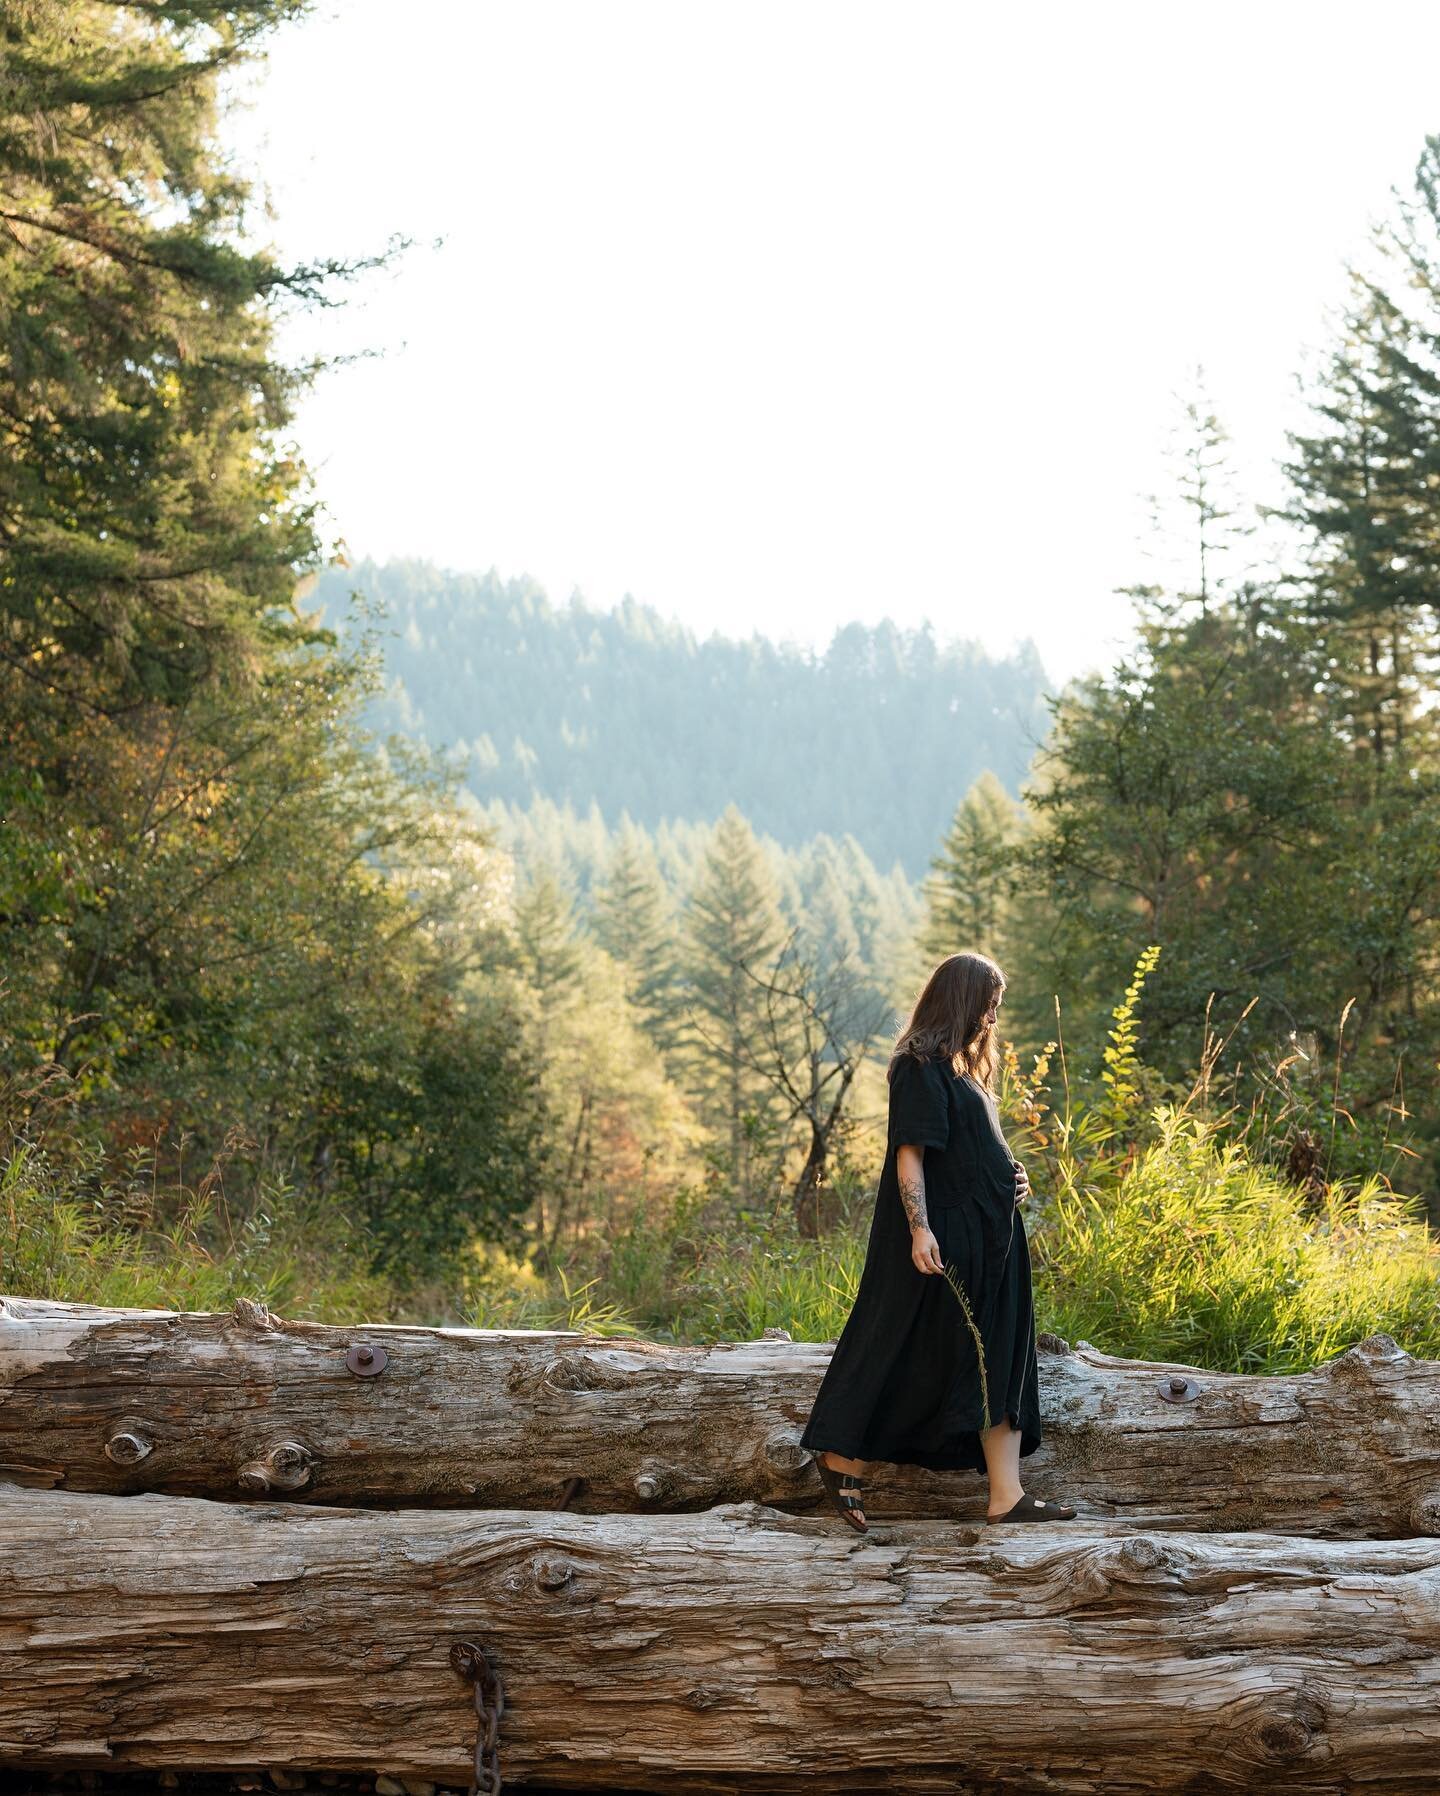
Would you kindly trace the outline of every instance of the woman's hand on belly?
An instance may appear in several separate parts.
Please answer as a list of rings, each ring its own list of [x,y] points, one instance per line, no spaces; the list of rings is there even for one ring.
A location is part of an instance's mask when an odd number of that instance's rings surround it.
[[[1027,1174],[1023,1165],[1018,1160],[1014,1162],[1016,1170],[1016,1181],[1014,1201],[1017,1206],[1025,1200],[1030,1194],[1030,1188]]]

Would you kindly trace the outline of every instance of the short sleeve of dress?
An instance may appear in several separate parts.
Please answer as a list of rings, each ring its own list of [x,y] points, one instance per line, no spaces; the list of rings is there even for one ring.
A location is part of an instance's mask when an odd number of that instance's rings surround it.
[[[944,1148],[949,1139],[949,1093],[946,1069],[940,1060],[922,1061],[903,1053],[896,1062],[890,1085],[888,1143],[892,1149],[905,1144]]]

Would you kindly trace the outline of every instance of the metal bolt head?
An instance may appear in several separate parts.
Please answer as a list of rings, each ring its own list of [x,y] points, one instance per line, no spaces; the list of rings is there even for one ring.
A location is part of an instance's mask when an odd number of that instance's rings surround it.
[[[388,1356],[384,1347],[363,1343],[351,1345],[345,1354],[345,1363],[348,1370],[357,1377],[373,1377],[382,1372],[388,1363]]]
[[[1178,1403],[1191,1401],[1200,1394],[1200,1386],[1193,1380],[1180,1374],[1171,1374],[1161,1379],[1156,1386],[1158,1394],[1168,1402]]]

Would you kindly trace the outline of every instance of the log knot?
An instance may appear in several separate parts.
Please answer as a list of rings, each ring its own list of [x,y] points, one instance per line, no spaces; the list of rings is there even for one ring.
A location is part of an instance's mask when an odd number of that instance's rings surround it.
[[[1162,1565],[1168,1565],[1168,1555],[1155,1540],[1147,1536],[1140,1535],[1127,1538],[1121,1542],[1116,1557],[1120,1566],[1129,1571],[1147,1571]]]
[[[697,1712],[704,1712],[717,1706],[724,1701],[726,1693],[722,1687],[714,1685],[697,1685],[686,1692],[682,1699],[686,1707]]]
[[[1246,1742],[1249,1747],[1273,1764],[1285,1763],[1304,1755],[1314,1743],[1316,1736],[1324,1732],[1328,1717],[1325,1704],[1317,1692],[1307,1686],[1297,1691],[1288,1707],[1269,1707],[1260,1714],[1247,1731]]]
[[[580,1391],[592,1388],[587,1372],[586,1362],[579,1356],[567,1356],[554,1359],[544,1369],[540,1382],[546,1388],[553,1391]]]
[[[764,1450],[766,1460],[778,1474],[793,1475],[808,1468],[813,1461],[810,1451],[800,1445],[798,1433],[783,1430],[772,1433],[765,1439]]]
[[[274,1330],[280,1326],[280,1321],[263,1303],[242,1296],[235,1300],[232,1310],[232,1317],[239,1324],[259,1331]]]
[[[1330,1362],[1330,1370],[1343,1376],[1349,1375],[1370,1376],[1380,1367],[1410,1360],[1412,1356],[1388,1334],[1376,1333],[1354,1344]]]
[[[309,1449],[299,1442],[285,1440],[274,1443],[266,1452],[242,1465],[236,1475],[239,1488],[249,1494],[261,1496],[303,1488],[310,1480],[315,1460]]]
[[[1417,1535],[1440,1536],[1440,1487],[1435,1487],[1423,1492],[1414,1499],[1409,1510],[1410,1531]]]
[[[1037,1334],[1035,1344],[1038,1352],[1060,1355],[1068,1354],[1071,1350],[1068,1342],[1062,1337],[1052,1332],[1045,1331]]]
[[[139,1463],[153,1451],[153,1441],[145,1430],[138,1424],[126,1423],[117,1428],[107,1440],[104,1449],[106,1455],[115,1465],[128,1466]]]

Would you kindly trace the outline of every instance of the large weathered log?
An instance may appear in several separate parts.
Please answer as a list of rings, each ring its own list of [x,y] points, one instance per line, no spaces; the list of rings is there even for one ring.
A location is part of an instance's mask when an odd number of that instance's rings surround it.
[[[505,1778],[676,1792],[843,1790],[1189,1791],[1432,1792],[1440,1753],[1440,1542],[1321,1542],[1257,1534],[1139,1533],[1110,1522],[998,1527],[919,1522],[852,1537],[838,1519],[795,1518],[752,1504],[668,1517],[277,1507],[151,1495],[123,1498],[0,1487],[0,1762],[41,1766],[367,1768],[462,1783],[476,1739],[474,1710],[448,1654],[467,1639],[490,1653],[506,1690],[499,1749]]]
[[[810,1458],[796,1445],[831,1348],[780,1339],[697,1349],[559,1333],[369,1326],[353,1329],[283,1321],[242,1302],[235,1315],[106,1310],[12,1298],[0,1302],[0,1473],[34,1485],[126,1493],[150,1489],[228,1499],[244,1494],[314,1502],[556,1507],[568,1492],[579,1510],[682,1510],[747,1499],[798,1509],[820,1497]],[[1024,1467],[1033,1490],[1073,1500],[1085,1516],[1119,1516],[1157,1527],[1273,1530],[1344,1538],[1440,1533],[1440,1362],[1415,1359],[1378,1334],[1304,1376],[1239,1376],[1118,1358],[1042,1336],[1039,1359],[1046,1442]],[[981,1477],[876,1466],[872,1516],[981,1516],[986,1498]]]

